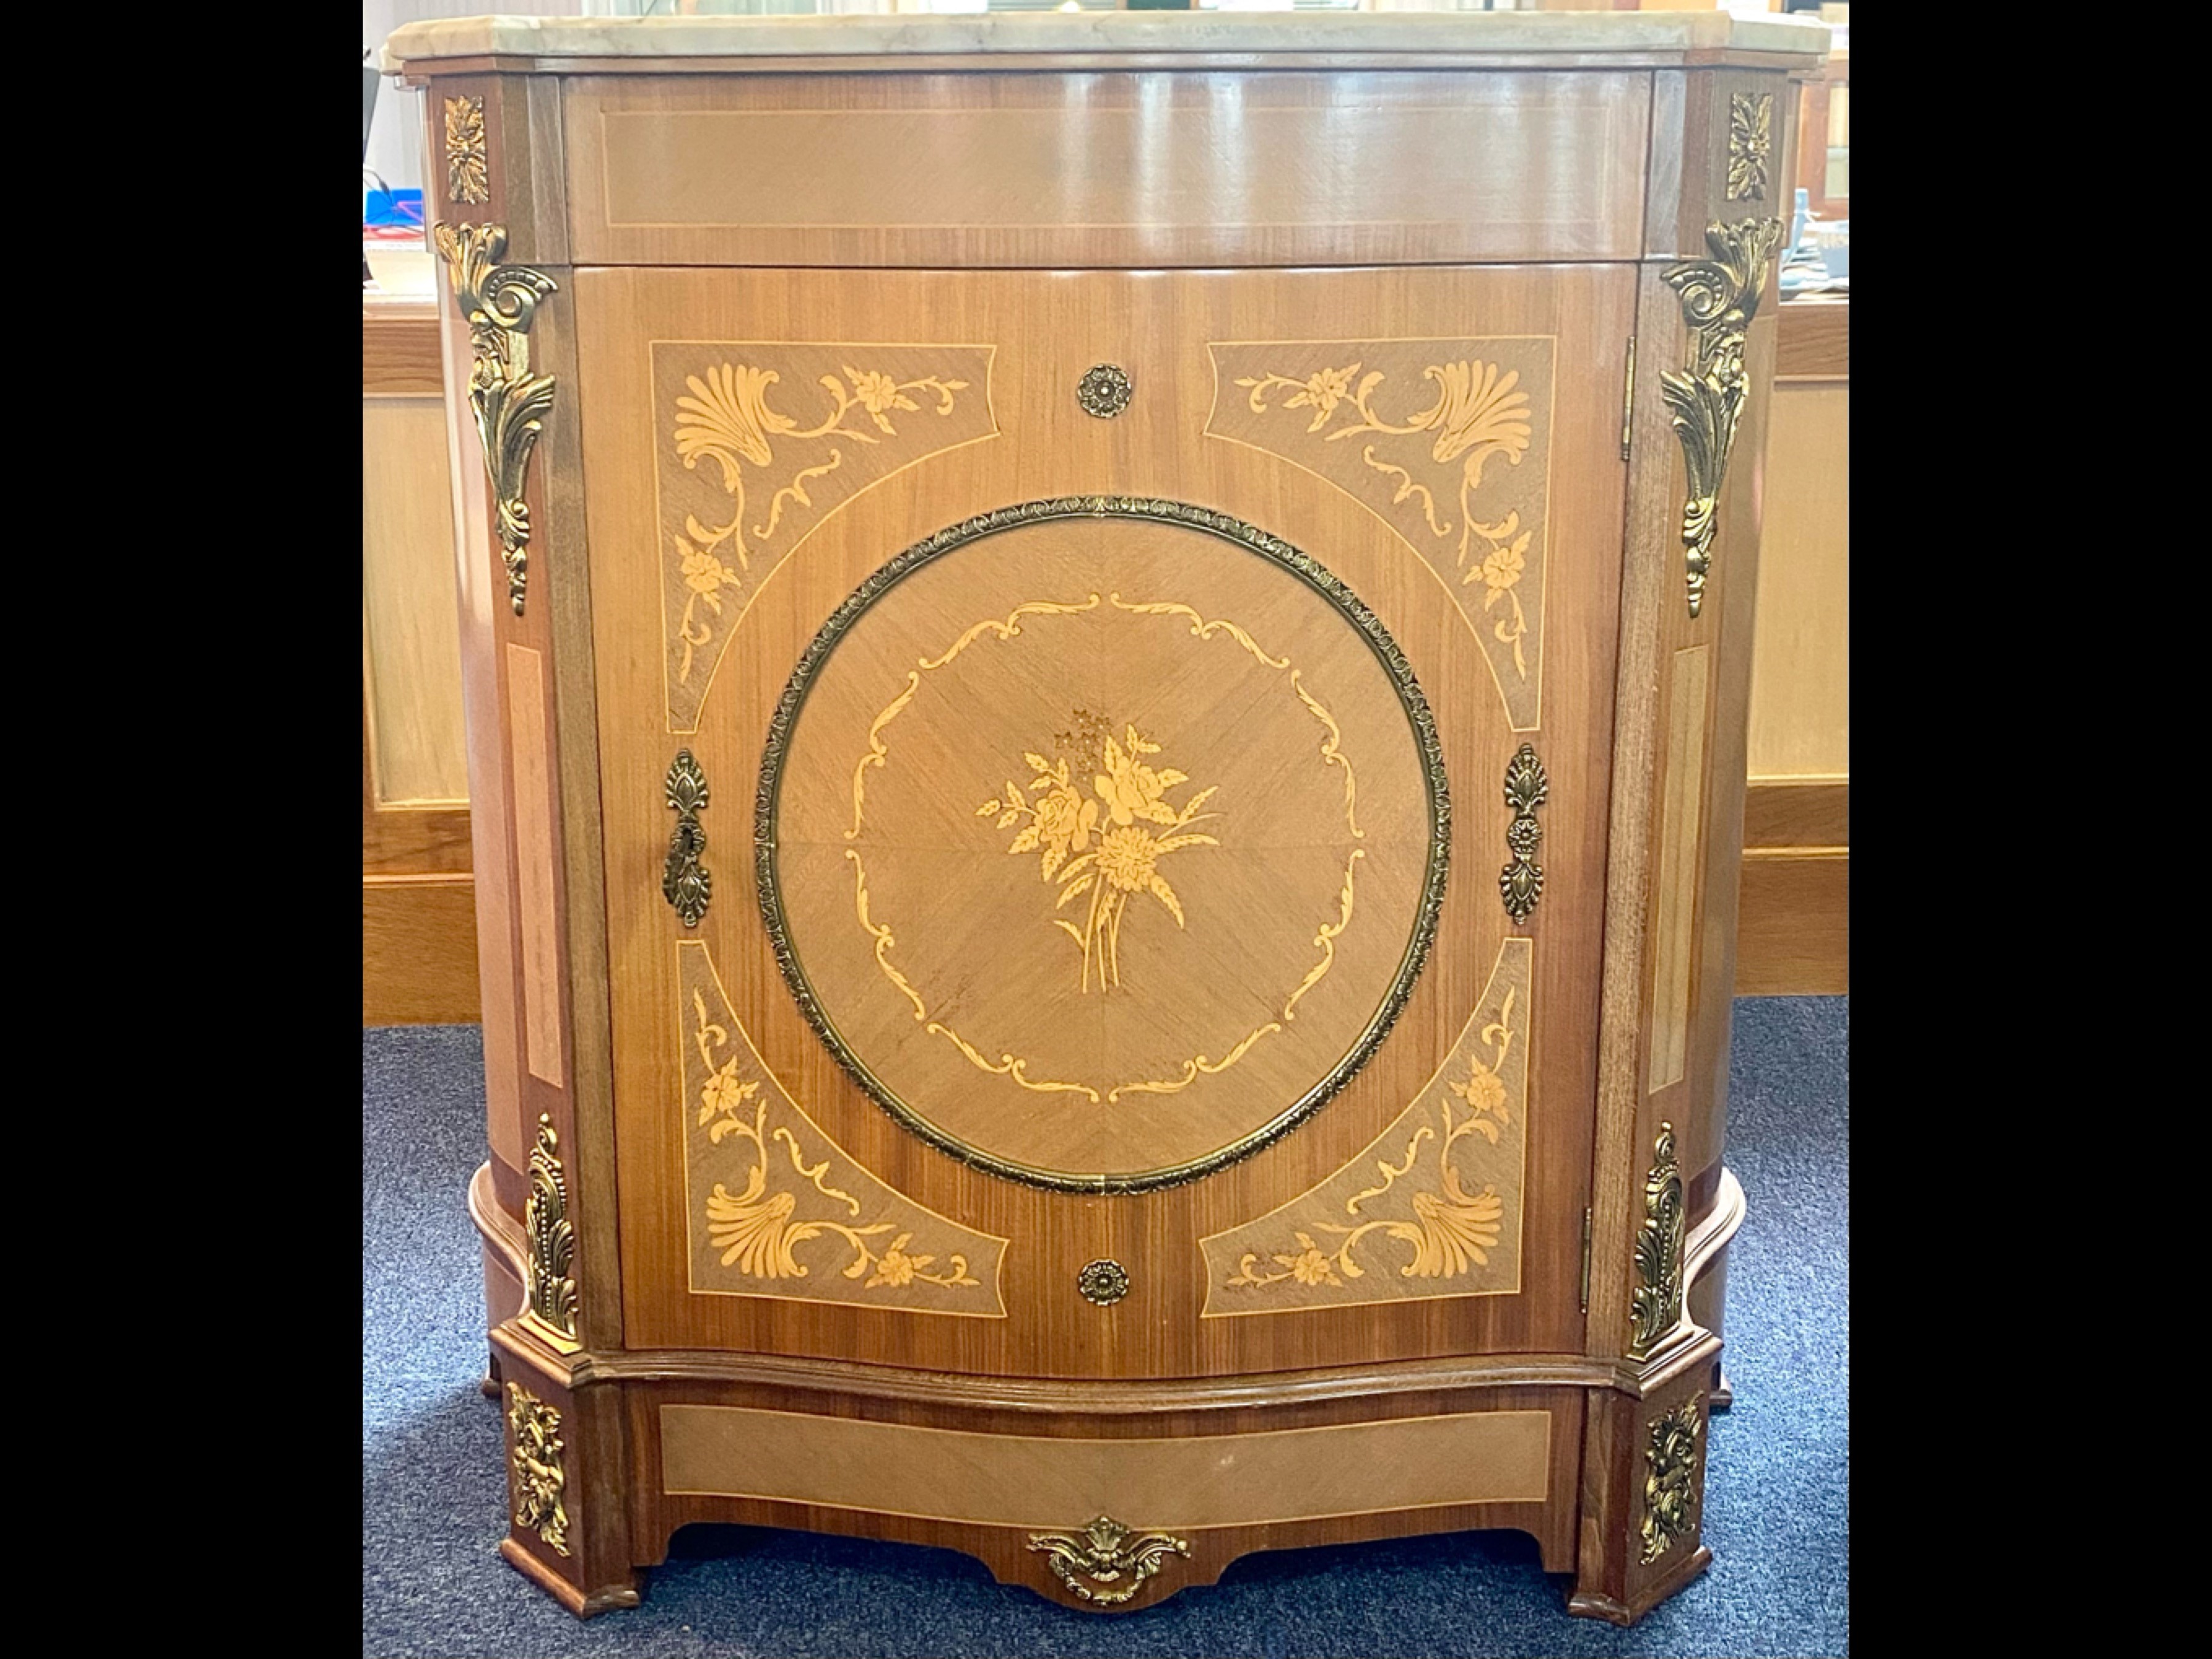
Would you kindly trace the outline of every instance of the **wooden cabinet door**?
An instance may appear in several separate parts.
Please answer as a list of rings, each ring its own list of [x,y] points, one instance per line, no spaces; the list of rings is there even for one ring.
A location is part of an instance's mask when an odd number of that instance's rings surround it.
[[[585,270],[575,279],[602,751],[626,1336],[632,1347],[737,1349],[1016,1376],[1200,1376],[1461,1352],[1579,1351],[1582,1238],[1589,1173],[1623,493],[1620,428],[1633,271],[1598,266],[1216,273]]]

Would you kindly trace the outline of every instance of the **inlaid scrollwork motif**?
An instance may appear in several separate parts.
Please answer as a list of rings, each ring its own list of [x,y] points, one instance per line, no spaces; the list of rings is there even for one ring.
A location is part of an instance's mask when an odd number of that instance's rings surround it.
[[[1683,1308],[1682,1275],[1686,1226],[1684,1187],[1676,1158],[1672,1124],[1662,1121],[1655,1145],[1654,1162],[1644,1188],[1644,1215],[1634,1245],[1634,1263],[1638,1282],[1633,1291],[1631,1311],[1632,1330],[1628,1352],[1631,1358],[1643,1358],[1680,1323]]]
[[[1170,1556],[1189,1557],[1189,1543],[1163,1532],[1136,1532],[1109,1517],[1101,1515],[1077,1534],[1031,1534],[1026,1549],[1044,1553],[1055,1577],[1080,1599],[1103,1606],[1121,1605],[1135,1597],[1146,1582],[1157,1575]]]
[[[1531,535],[1521,530],[1517,511],[1492,525],[1482,524],[1470,501],[1491,459],[1517,466],[1528,451],[1531,434],[1528,394],[1516,389],[1518,374],[1477,358],[1426,366],[1422,377],[1437,387],[1433,405],[1395,422],[1372,405],[1388,375],[1379,369],[1362,374],[1362,362],[1322,368],[1303,380],[1272,373],[1237,380],[1254,413],[1267,412],[1269,398],[1285,393],[1283,409],[1312,409],[1306,434],[1322,433],[1341,407],[1347,419],[1321,440],[1328,444],[1364,436],[1432,435],[1431,459],[1440,465],[1458,461],[1457,503],[1462,525],[1454,555],[1462,586],[1481,582],[1486,611],[1504,601],[1509,611],[1495,625],[1495,637],[1510,647],[1516,672],[1525,679],[1528,668],[1521,646],[1528,626],[1516,589],[1525,571]],[[1435,495],[1405,468],[1378,458],[1372,441],[1360,447],[1363,465],[1394,481],[1393,505],[1417,496],[1431,532],[1449,537],[1450,526],[1438,523]]]
[[[1217,836],[1189,827],[1223,815],[1204,810],[1216,789],[1201,788],[1175,805],[1168,795],[1192,781],[1177,768],[1152,766],[1146,757],[1163,752],[1132,724],[1120,726],[1088,709],[1077,709],[1052,739],[1053,759],[1032,750],[1020,756],[1030,782],[1010,776],[973,814],[1008,832],[1007,853],[1037,855],[1042,881],[1056,888],[1054,912],[1082,901],[1080,920],[1049,918],[1079,949],[1079,993],[1120,986],[1121,925],[1129,897],[1141,894],[1154,899],[1180,929],[1187,926],[1182,902],[1159,868],[1170,853],[1221,845]],[[852,775],[853,823],[844,839],[858,841],[867,825],[867,781],[890,761],[887,731],[917,696],[924,674],[945,669],[979,641],[1016,641],[1038,619],[1093,614],[1101,609],[1181,623],[1193,639],[1231,642],[1261,667],[1285,674],[1284,686],[1322,729],[1316,756],[1331,772],[1342,771],[1346,834],[1358,841],[1357,775],[1334,716],[1304,683],[1304,671],[1288,658],[1273,655],[1233,619],[1207,617],[1178,600],[1127,601],[1118,592],[1068,602],[1033,599],[967,627],[937,655],[920,658],[872,721]],[[1297,1018],[1297,1003],[1325,978],[1335,962],[1336,941],[1352,924],[1356,902],[1354,873],[1365,849],[1350,849],[1334,919],[1322,918],[1312,939],[1318,958],[1272,1019],[1257,1024],[1216,1059],[1203,1052],[1184,1059],[1173,1075],[1092,1084],[1032,1077],[1026,1058],[1003,1051],[995,1062],[945,1021],[929,1018],[927,1002],[890,957],[896,934],[871,908],[862,852],[845,849],[854,874],[855,919],[871,939],[876,966],[914,1009],[927,1034],[948,1041],[973,1065],[1032,1092],[1073,1094],[1109,1104],[1127,1095],[1174,1093],[1237,1065],[1260,1041]]]
[[[851,1160],[796,1107],[768,1073],[730,1007],[702,943],[679,943],[679,986],[684,998],[684,1080],[691,1124],[686,1133],[687,1182],[695,1196],[706,1250],[750,1293],[1002,1317],[994,1279],[1006,1241],[961,1227],[891,1192]],[[729,1159],[724,1145],[744,1155],[742,1185],[709,1179]],[[694,1179],[692,1137],[703,1138],[707,1150]],[[836,1270],[834,1280],[816,1283],[816,1267]],[[989,1285],[971,1270],[971,1261],[990,1274]],[[697,1290],[719,1288],[701,1279]]]
[[[510,1437],[509,1461],[513,1518],[517,1528],[536,1532],[542,1540],[563,1557],[571,1554],[567,1534],[569,1522],[565,1509],[564,1441],[560,1412],[515,1382],[507,1384]]]
[[[671,730],[691,732],[718,660],[760,586],[802,538],[846,501],[920,459],[994,434],[987,386],[992,348],[797,343],[723,348],[702,362],[697,347],[656,346],[656,380],[672,392],[669,444],[658,469],[665,547],[664,584],[668,645],[667,689]],[[805,416],[787,412],[810,398],[815,407]],[[714,502],[694,477],[712,480]]]
[[[1684,456],[1687,488],[1680,539],[1685,547],[1689,615],[1698,616],[1711,568],[1718,499],[1751,384],[1743,357],[1748,328],[1762,297],[1783,226],[1774,219],[1750,219],[1709,226],[1705,234],[1711,258],[1678,263],[1664,269],[1662,278],[1676,291],[1692,332],[1691,362],[1686,370],[1662,373],[1662,392]]]
[[[1508,939],[1487,988],[1449,1055],[1396,1122],[1328,1182],[1253,1224],[1202,1240],[1210,1275],[1230,1296],[1209,1295],[1206,1316],[1352,1304],[1412,1296],[1468,1294],[1517,1287],[1532,944],[1525,939]],[[1385,1266],[1398,1271],[1375,1279]]]
[[[1433,944],[1449,854],[1449,792],[1434,720],[1406,659],[1376,616],[1316,559],[1228,514],[1159,499],[1090,495],[1035,501],[976,514],[907,549],[866,579],[828,619],[796,665],[770,721],[755,806],[755,873],[768,939],[804,1017],[868,1094],[909,1130],[971,1165],[1031,1186],[1087,1192],[1131,1191],[1195,1179],[1254,1151],[1334,1096],[1388,1033]],[[1419,748],[1429,839],[1413,932],[1379,1014],[1291,1114],[1227,1146],[1157,1172],[1079,1173],[1004,1157],[935,1123],[875,1074],[853,1049],[797,958],[779,866],[783,776],[801,706],[831,653],[880,599],[921,567],[990,535],[1062,520],[1167,523],[1217,536],[1285,568],[1342,612],[1366,637],[1390,678]],[[850,914],[902,1018],[910,1016],[924,1036],[941,1039],[970,1066],[1032,1094],[1105,1108],[1139,1097],[1198,1090],[1328,1001],[1323,988],[1337,963],[1339,939],[1374,914],[1373,872],[1352,742],[1323,697],[1334,695],[1306,681],[1305,666],[1272,652],[1237,622],[1170,599],[1130,600],[1118,592],[1088,592],[1025,600],[957,630],[917,638],[915,655],[882,678],[880,707],[854,720],[847,749],[851,805],[836,830],[852,880]],[[1311,752],[1342,809],[1344,867],[1327,902],[1316,904],[1311,963],[1265,1018],[1164,1064],[1150,1056],[1138,1077],[1097,1073],[1093,1082],[1071,1079],[1075,1066],[1020,1053],[977,1024],[956,1030],[944,1017],[960,1018],[957,997],[901,947],[912,906],[889,896],[902,879],[910,901],[915,878],[880,862],[878,826],[903,829],[900,812],[885,800],[911,800],[902,721],[919,708],[926,732],[933,700],[933,682],[963,653],[1052,653],[1057,643],[1133,629],[1145,617],[1179,629],[1224,658],[1244,657],[1313,720]],[[1024,806],[1056,828],[1069,803],[1039,805],[1060,787],[1057,756],[1066,749],[1077,824],[1085,799],[1098,798],[1087,848],[1111,822],[1108,795],[1098,795],[1098,777],[1113,781],[1103,738],[1116,733],[1127,760],[1128,722],[1109,708],[1051,709],[1031,731],[1053,731],[1050,769],[1032,769],[1014,789],[992,790],[1015,757],[1048,759],[1043,744],[1011,743],[970,795],[962,814],[975,824],[976,844],[1039,860],[1039,878],[1056,898],[1065,864],[1043,875],[1047,835],[1018,849]],[[1194,847],[1191,862],[1177,864],[1173,888],[1186,908],[1186,938],[1200,921],[1186,874],[1200,881],[1206,849]],[[1162,757],[1183,752],[1184,734],[1147,724],[1139,736],[1160,742]],[[1163,781],[1161,803],[1172,816],[1191,799]],[[1207,824],[1227,848],[1233,817]],[[1150,804],[1149,793],[1133,777],[1133,801]],[[1095,737],[1098,759],[1076,765]],[[1054,618],[1079,617],[1086,621],[1066,629]],[[1091,896],[1088,889],[1071,896],[1070,907]],[[1132,823],[1153,822],[1131,807]],[[1000,826],[1012,802],[1015,822]]]
[[[1494,1146],[1511,1118],[1505,1085],[1498,1075],[1513,1040],[1515,990],[1508,990],[1500,1016],[1480,1034],[1487,1054],[1469,1055],[1461,1077],[1448,1079],[1437,1101],[1438,1121],[1433,1127],[1424,1121],[1413,1132],[1399,1164],[1377,1163],[1381,1182],[1347,1199],[1345,1213],[1356,1218],[1362,1202],[1382,1196],[1415,1166],[1423,1140],[1436,1138],[1433,1180],[1440,1191],[1414,1190],[1410,1196],[1410,1218],[1370,1220],[1352,1224],[1316,1220],[1311,1227],[1331,1241],[1326,1249],[1304,1230],[1294,1231],[1295,1251],[1272,1255],[1272,1267],[1247,1253],[1227,1285],[1263,1287],[1291,1280],[1304,1285],[1339,1285],[1364,1275],[1357,1249],[1369,1235],[1379,1233],[1409,1248],[1399,1270],[1402,1277],[1455,1278],[1488,1262],[1503,1231],[1504,1202],[1492,1185],[1470,1195],[1464,1188],[1452,1154],[1458,1141],[1476,1133]],[[1465,1112],[1455,1122],[1452,1096],[1457,1097]]]
[[[1505,836],[1510,860],[1500,872],[1499,886],[1505,909],[1516,925],[1525,923],[1543,893],[1543,868],[1535,861],[1542,842],[1542,830],[1535,811],[1547,798],[1548,782],[1545,770],[1533,746],[1524,743],[1509,764],[1504,780],[1504,799],[1511,814]]]
[[[1705,1395],[1700,1393],[1649,1424],[1643,1512],[1639,1525],[1642,1565],[1650,1565],[1696,1529],[1700,1485],[1698,1474],[1705,1421]]]
[[[487,142],[483,99],[479,96],[447,97],[444,105],[444,142],[448,198],[456,204],[478,204],[489,199]]]
[[[574,1247],[574,1228],[568,1216],[568,1194],[564,1171],[558,1153],[558,1139],[549,1115],[541,1114],[529,1167],[523,1225],[530,1249],[528,1262],[528,1313],[562,1337],[574,1339],[578,1289],[571,1274]]]
[[[771,1139],[767,1121],[769,1103],[757,1079],[740,1079],[737,1056],[720,1059],[730,1034],[708,1017],[703,994],[695,989],[692,999],[697,1025],[693,1036],[708,1073],[698,1109],[698,1121],[714,1144],[732,1134],[752,1146],[752,1166],[743,1193],[734,1195],[717,1182],[705,1206],[711,1243],[721,1252],[721,1264],[750,1276],[768,1279],[805,1278],[811,1270],[795,1256],[796,1247],[823,1236],[836,1237],[853,1253],[842,1272],[848,1279],[865,1279],[865,1290],[922,1283],[950,1287],[975,1287],[965,1256],[954,1252],[941,1268],[933,1253],[908,1252],[912,1230],[885,1243],[879,1236],[892,1232],[896,1224],[884,1220],[856,1227],[831,1217],[800,1218],[797,1190],[785,1185],[769,1192]],[[788,1125],[777,1125],[772,1140],[787,1150],[793,1170],[817,1193],[856,1218],[864,1212],[860,1199],[826,1182],[827,1159],[808,1165],[799,1137]]]
[[[1726,191],[1728,200],[1765,200],[1772,140],[1772,94],[1731,94]]]
[[[1540,725],[1542,581],[1548,472],[1552,341],[1504,340],[1210,343],[1219,390],[1207,423],[1208,434],[1261,448],[1316,473],[1363,501],[1406,540],[1443,582],[1482,647],[1516,731]],[[1538,458],[1525,475],[1515,477],[1532,454]]]
[[[503,225],[437,224],[434,242],[446,260],[454,298],[471,330],[472,360],[467,388],[493,499],[511,607],[517,617],[524,614],[532,524],[525,495],[529,462],[556,395],[554,378],[531,374],[528,335],[539,303],[557,289],[553,279],[531,266],[500,264],[508,237]]]
[[[708,842],[699,814],[709,805],[710,791],[703,770],[687,748],[677,754],[664,782],[666,805],[678,815],[664,865],[662,892],[686,927],[696,927],[709,906],[712,891],[711,872],[701,862]]]

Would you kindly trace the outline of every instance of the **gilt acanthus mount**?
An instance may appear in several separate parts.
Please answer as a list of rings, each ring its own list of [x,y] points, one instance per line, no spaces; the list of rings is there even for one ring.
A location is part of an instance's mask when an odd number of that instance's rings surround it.
[[[559,1139],[549,1115],[541,1114],[530,1159],[524,1221],[530,1252],[527,1261],[527,1315],[562,1348],[574,1348],[579,1292],[571,1272],[575,1244],[573,1224],[569,1218],[567,1178],[559,1153]]]
[[[1731,94],[1726,191],[1728,200],[1765,200],[1772,142],[1772,94]]]
[[[1634,1243],[1633,1260],[1637,1278],[1631,1306],[1632,1333],[1628,1350],[1631,1358],[1645,1358],[1679,1325],[1684,1308],[1684,1256],[1686,1242],[1686,1212],[1684,1185],[1676,1157],[1674,1127],[1662,1121],[1655,1141],[1653,1163],[1644,1188],[1644,1216]]]
[[[456,204],[474,205],[489,200],[486,125],[483,97],[465,95],[446,98],[444,105],[444,139],[448,198]]]
[[[560,1410],[512,1381],[507,1384],[511,1511],[515,1528],[535,1534],[544,1545],[563,1557],[572,1554],[568,1540],[569,1518],[565,1506],[566,1473],[563,1456],[567,1449]]]
[[[1116,1606],[1132,1600],[1148,1580],[1158,1575],[1170,1557],[1188,1557],[1191,1552],[1188,1542],[1163,1532],[1138,1532],[1103,1514],[1076,1534],[1032,1534],[1026,1546],[1030,1551],[1044,1553],[1055,1577],[1081,1600],[1102,1606]]]
[[[507,245],[507,229],[499,224],[439,223],[434,229],[435,244],[446,260],[454,300],[471,330],[471,359],[468,393],[492,495],[511,608],[517,617],[524,615],[532,521],[526,495],[529,463],[556,395],[554,377],[530,374],[529,333],[540,303],[557,289],[552,278],[529,265],[500,264]]]
[[[1705,1396],[1700,1392],[1648,1425],[1642,1512],[1638,1522],[1640,1564],[1650,1566],[1696,1530],[1701,1486],[1698,1471],[1705,1420]]]
[[[1684,458],[1686,482],[1681,530],[1689,615],[1698,617],[1712,562],[1719,497],[1752,385],[1745,355],[1748,330],[1766,285],[1783,227],[1774,219],[1756,218],[1708,226],[1706,238],[1711,258],[1669,264],[1662,276],[1677,293],[1691,335],[1690,362],[1685,370],[1662,372],[1662,390]]]

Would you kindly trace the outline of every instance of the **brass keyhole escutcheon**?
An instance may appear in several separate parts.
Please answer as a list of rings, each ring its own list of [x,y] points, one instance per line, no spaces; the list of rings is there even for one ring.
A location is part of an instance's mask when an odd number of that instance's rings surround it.
[[[708,842],[699,817],[709,802],[710,791],[702,769],[688,749],[682,749],[672,764],[664,783],[666,806],[678,815],[664,864],[662,892],[686,928],[696,928],[709,905],[712,888],[711,873],[701,861]]]

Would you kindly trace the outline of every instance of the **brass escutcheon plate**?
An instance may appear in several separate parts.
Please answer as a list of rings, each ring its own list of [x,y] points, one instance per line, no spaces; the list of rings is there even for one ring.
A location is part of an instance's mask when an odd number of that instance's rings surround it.
[[[1110,1259],[1099,1259],[1086,1264],[1078,1274],[1078,1289],[1085,1299],[1100,1307],[1110,1306],[1122,1299],[1129,1291],[1130,1279],[1127,1270],[1119,1263]]]
[[[1111,418],[1119,415],[1130,403],[1133,388],[1127,373],[1115,364],[1098,364],[1088,370],[1079,381],[1077,390],[1078,403],[1088,414],[1099,418]]]

